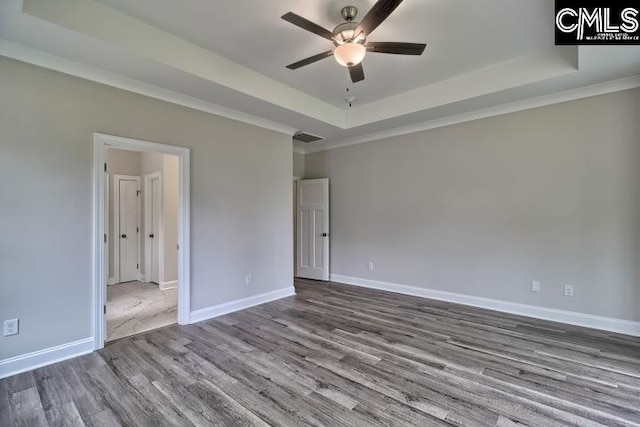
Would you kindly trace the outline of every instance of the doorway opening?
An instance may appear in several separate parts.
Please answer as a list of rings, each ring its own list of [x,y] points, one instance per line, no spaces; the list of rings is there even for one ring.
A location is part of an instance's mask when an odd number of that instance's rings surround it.
[[[94,134],[94,191],[95,197],[94,210],[95,252],[94,275],[94,336],[96,349],[102,348],[106,342],[176,323],[183,324],[189,323],[189,195],[189,149],[101,134]]]

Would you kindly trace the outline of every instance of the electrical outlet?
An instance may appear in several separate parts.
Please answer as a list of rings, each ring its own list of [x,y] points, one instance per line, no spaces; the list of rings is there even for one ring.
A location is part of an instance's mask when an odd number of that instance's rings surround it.
[[[368,265],[368,270],[370,271],[374,270],[374,264],[373,262],[369,262]]]
[[[532,281],[531,290],[533,292],[540,292],[541,290],[541,283],[538,281],[534,281],[536,280]]]
[[[245,277],[245,281],[246,285],[252,285],[253,283],[253,278],[252,274],[247,274]]]
[[[5,320],[4,323],[4,328],[3,332],[4,336],[18,335],[19,331],[19,319],[15,319]]]
[[[574,295],[574,287],[571,285],[564,285],[564,296],[571,297],[575,296]]]

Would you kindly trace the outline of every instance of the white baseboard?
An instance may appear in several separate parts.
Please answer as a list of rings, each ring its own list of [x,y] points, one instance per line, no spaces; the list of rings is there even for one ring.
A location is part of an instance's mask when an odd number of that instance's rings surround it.
[[[109,277],[107,283],[109,285],[115,285],[117,283],[115,277]]]
[[[514,314],[540,319],[552,321],[635,336],[640,336],[640,322],[604,317],[581,313],[535,306],[460,294],[405,285],[346,276],[335,274],[331,274],[331,281],[373,289],[381,290],[442,301],[450,302]]]
[[[178,281],[176,280],[172,280],[174,281],[160,282],[159,285],[160,290],[166,290],[173,289],[178,287]]]
[[[6,359],[0,360],[0,379],[8,377],[75,357],[90,353],[94,351],[94,339],[92,337],[76,341],[18,356]]]
[[[233,301],[210,307],[192,311],[190,317],[190,323],[194,323],[217,317],[226,314],[241,310],[272,301],[291,296],[295,294],[295,290],[293,286],[285,288]]]

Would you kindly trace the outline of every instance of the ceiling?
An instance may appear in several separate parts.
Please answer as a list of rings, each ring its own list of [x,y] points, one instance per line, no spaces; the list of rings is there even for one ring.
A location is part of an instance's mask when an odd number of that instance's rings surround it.
[[[310,1],[288,0],[270,1],[248,0],[220,1],[194,0],[177,2],[173,0],[98,0],[103,3],[254,70],[339,107],[345,108],[346,88],[350,87],[361,103],[367,103],[433,83],[530,52],[548,49],[553,45],[553,19],[546,19],[553,14],[553,2],[500,0],[490,1],[464,0],[449,1],[437,0],[407,0],[370,36],[369,41],[403,41],[427,43],[426,55],[419,57],[369,54],[364,63],[366,78],[364,82],[351,85],[346,69],[332,60],[325,60],[295,71],[285,69],[286,65],[332,48],[331,42],[294,26],[280,19],[285,12],[292,11],[313,21],[330,30],[343,21],[340,15],[341,7],[358,3],[360,19],[375,4],[373,0]],[[501,22],[504,15],[512,17],[506,24]],[[476,42],[479,36],[484,40],[480,47]],[[451,31],[451,24],[458,26],[459,30]],[[513,37],[503,37],[505,30]]]
[[[560,100],[572,93],[598,93],[598,89],[583,89],[604,82],[635,76],[610,86],[617,89],[640,86],[640,47],[556,47],[553,40],[554,0],[407,0],[368,38],[373,41],[427,42],[425,54],[419,58],[369,53],[363,62],[366,80],[352,85],[347,70],[330,58],[292,72],[285,65],[332,48],[330,42],[283,21],[279,17],[290,10],[329,29],[341,22],[340,9],[348,4],[358,6],[360,19],[373,4],[373,0],[275,0],[179,0],[5,0],[0,3],[0,54],[149,95],[287,132],[302,130],[327,138],[304,148],[309,151],[364,141],[391,134],[410,131],[512,109],[533,98],[557,96]],[[346,89],[358,99],[352,108],[345,105]]]

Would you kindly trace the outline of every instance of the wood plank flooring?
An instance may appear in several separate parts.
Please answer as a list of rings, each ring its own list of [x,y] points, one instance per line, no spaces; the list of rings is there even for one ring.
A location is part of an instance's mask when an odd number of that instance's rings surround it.
[[[115,342],[99,352],[0,380],[0,425],[157,426],[161,425],[282,426],[442,426],[449,425],[472,426],[640,426],[640,339],[441,302],[342,285],[297,280],[295,296],[190,326],[172,326]]]

